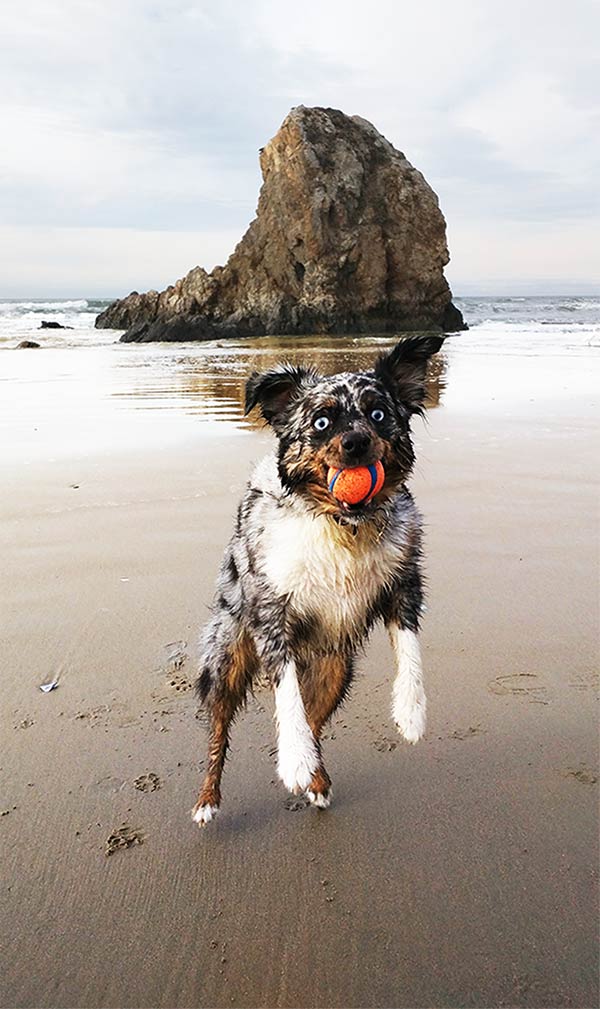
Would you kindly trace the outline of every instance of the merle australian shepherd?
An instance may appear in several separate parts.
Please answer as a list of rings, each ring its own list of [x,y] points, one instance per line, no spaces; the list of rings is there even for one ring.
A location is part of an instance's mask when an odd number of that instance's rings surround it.
[[[278,742],[278,774],[290,792],[305,792],[312,805],[325,809],[331,802],[331,781],[324,764],[320,738],[324,726],[350,690],[355,654],[377,619],[386,623],[395,654],[396,672],[392,693],[392,716],[402,736],[413,744],[424,734],[426,709],[418,637],[422,600],[420,515],[405,484],[415,463],[410,433],[411,416],[423,410],[427,361],[442,346],[443,337],[407,338],[378,359],[372,371],[322,376],[312,369],[285,365],[249,378],[246,389],[246,413],[258,406],[278,438],[278,450],[258,464],[239,507],[235,531],[223,557],[212,615],[202,635],[198,692],[209,714],[210,730],[206,775],[192,818],[201,826],[213,819],[221,803],[220,785],[231,723],[260,671],[274,687]],[[328,489],[327,470],[372,465],[380,460],[386,473],[383,487],[368,504],[350,505],[339,502]]]

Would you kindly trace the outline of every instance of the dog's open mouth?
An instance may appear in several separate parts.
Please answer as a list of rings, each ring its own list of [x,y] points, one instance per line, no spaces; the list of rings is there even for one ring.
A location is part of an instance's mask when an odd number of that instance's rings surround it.
[[[339,505],[344,512],[355,514],[360,514],[372,508],[374,503],[371,501],[365,502],[351,503],[344,501],[338,501]]]
[[[375,515],[378,508],[378,503],[374,502],[352,504],[344,502],[336,501],[338,507],[338,511],[334,513],[332,517],[339,526],[345,527],[356,533],[365,522],[370,521]]]

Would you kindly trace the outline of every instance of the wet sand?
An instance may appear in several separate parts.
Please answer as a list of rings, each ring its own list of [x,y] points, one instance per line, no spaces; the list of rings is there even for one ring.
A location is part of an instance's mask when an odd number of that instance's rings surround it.
[[[2,501],[3,610],[1,795],[3,964],[1,1005],[13,1007],[589,1007],[597,1004],[597,548],[596,450],[590,398],[511,405],[431,410],[428,427],[416,423],[419,464],[412,486],[427,522],[428,605],[422,636],[430,707],[428,737],[414,748],[402,742],[388,717],[393,656],[379,629],[366,650],[352,697],[330,727],[324,747],[336,794],[331,810],[319,813],[288,797],[276,778],[271,697],[259,691],[235,729],[220,818],[202,833],[190,820],[204,754],[204,730],[191,689],[194,644],[248,468],[272,444],[266,432],[187,433],[176,443],[7,468]],[[59,687],[47,695],[37,687],[58,674]]]

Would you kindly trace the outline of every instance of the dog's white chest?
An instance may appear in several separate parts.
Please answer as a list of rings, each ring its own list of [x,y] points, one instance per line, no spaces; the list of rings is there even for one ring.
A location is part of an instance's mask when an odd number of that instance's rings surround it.
[[[386,541],[378,542],[371,536],[359,533],[356,537],[341,532],[327,518],[288,514],[277,516],[265,532],[264,571],[278,594],[287,595],[297,614],[313,614],[334,635],[361,630],[368,610],[383,586],[391,581],[401,559],[401,549],[398,543]]]

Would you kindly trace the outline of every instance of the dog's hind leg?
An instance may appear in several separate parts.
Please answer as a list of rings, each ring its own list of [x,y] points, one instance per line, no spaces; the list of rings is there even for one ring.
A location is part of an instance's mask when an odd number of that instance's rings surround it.
[[[323,728],[334,712],[347,695],[353,675],[353,666],[351,657],[336,654],[325,656],[311,662],[301,683],[306,709],[308,721],[316,741],[318,754],[318,764],[307,790],[307,795],[312,805],[322,809],[329,807],[332,796],[331,780],[324,764],[320,739]]]
[[[205,659],[198,683],[198,691],[209,713],[209,738],[206,774],[196,805],[192,813],[194,821],[203,826],[212,820],[219,808],[221,800],[221,779],[229,742],[229,729],[238,709],[245,701],[247,692],[257,669],[257,658],[253,643],[245,633],[241,631],[228,646],[213,650],[210,658]],[[219,661],[219,669],[214,666],[215,658]]]

